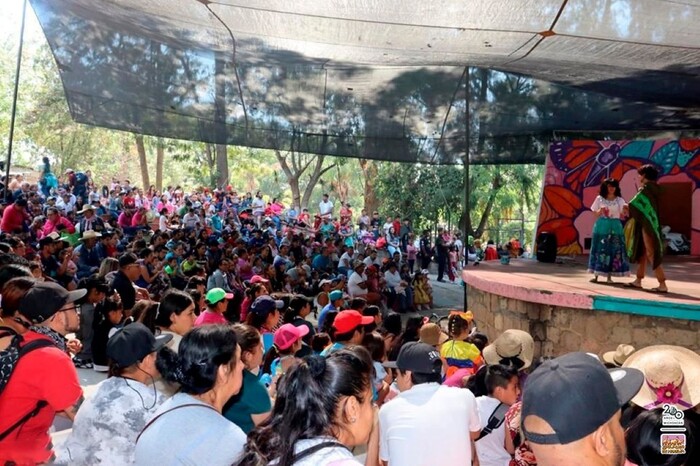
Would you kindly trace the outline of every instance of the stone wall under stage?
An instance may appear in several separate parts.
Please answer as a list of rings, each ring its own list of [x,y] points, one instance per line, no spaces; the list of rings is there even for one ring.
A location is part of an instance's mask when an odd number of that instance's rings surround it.
[[[603,311],[567,308],[520,301],[481,291],[471,287],[468,294],[469,307],[473,312],[480,331],[486,333],[491,342],[506,329],[519,329],[529,332],[535,340],[535,356],[555,356],[574,351],[583,351],[599,354],[613,350],[621,343],[630,344],[638,348],[658,344],[679,345],[700,353],[700,321],[679,320]]]

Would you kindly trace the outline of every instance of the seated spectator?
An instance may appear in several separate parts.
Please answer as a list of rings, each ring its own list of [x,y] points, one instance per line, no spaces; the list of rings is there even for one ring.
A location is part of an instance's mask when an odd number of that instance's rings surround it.
[[[511,366],[493,365],[486,368],[485,382],[488,395],[475,398],[481,421],[481,434],[475,443],[479,466],[503,466],[509,464],[514,450],[506,450],[506,430],[503,425],[509,407],[516,403],[520,394],[519,380],[517,370]]]
[[[194,327],[196,318],[194,310],[195,304],[192,299],[187,293],[174,289],[170,289],[164,294],[159,303],[154,306],[150,306],[140,321],[145,324],[150,331],[156,335],[170,335],[171,338],[167,344],[168,348],[177,353],[181,339]]]
[[[265,353],[272,347],[274,330],[278,325],[280,318],[280,311],[284,306],[284,301],[272,299],[269,295],[264,295],[257,298],[252,304],[246,319],[246,323],[257,329],[261,333]]]
[[[338,313],[333,322],[333,336],[334,343],[320,354],[326,357],[348,345],[357,345],[361,344],[364,333],[364,326],[374,322],[374,318],[370,316],[364,316],[355,310],[345,310]]]
[[[124,253],[119,258],[119,269],[114,276],[111,282],[111,287],[119,293],[124,310],[127,312],[131,310],[138,299],[149,299],[148,291],[136,286],[134,282],[141,276],[141,269],[136,256],[132,253]]]
[[[419,464],[424,465],[472,465],[472,451],[470,439],[478,438],[481,427],[475,397],[468,391],[441,385],[442,377],[442,362],[439,354],[432,346],[418,342],[410,342],[403,346],[395,362],[385,364],[387,368],[398,369],[396,381],[400,394],[382,406],[379,413],[380,440],[379,459],[391,465]],[[449,422],[449,430],[443,427]]]
[[[93,368],[92,344],[94,336],[94,329],[96,313],[96,307],[103,302],[109,292],[109,286],[105,280],[94,275],[89,278],[81,280],[78,285],[78,289],[83,289],[88,290],[86,294],[79,302],[81,311],[80,322],[80,330],[75,334],[82,344],[82,350],[73,358],[73,363],[79,368]]]
[[[318,319],[318,329],[323,328],[325,319],[328,312],[333,311],[339,311],[343,309],[345,303],[345,299],[341,290],[334,290],[329,293],[329,298],[330,302],[324,307],[319,314]]]
[[[466,341],[469,336],[473,319],[471,311],[465,312],[451,311],[448,320],[448,332],[450,339],[443,344],[440,349],[441,357],[445,360],[447,367],[446,375],[449,377],[456,371],[460,369],[470,369],[473,374],[483,363],[483,359],[477,347],[470,342]]]
[[[73,255],[75,259],[77,267],[77,279],[85,278],[97,273],[103,258],[97,245],[98,239],[102,236],[93,230],[87,230],[82,235],[80,239],[81,244],[75,248]]]
[[[226,402],[241,390],[243,365],[235,333],[230,326],[218,325],[196,327],[182,339],[177,354],[165,347],[158,354],[156,367],[166,380],[180,385],[180,391],[160,406],[141,432],[136,442],[135,461],[136,465],[171,464],[182,464],[216,466],[229,466],[235,462],[243,450],[247,438],[240,428],[223,417],[221,413]]]
[[[241,350],[241,360],[244,366],[242,385],[241,391],[230,399],[225,406],[223,412],[224,416],[243,430],[247,434],[256,426],[260,424],[268,418],[272,407],[271,400],[266,387],[257,375],[263,361],[263,347],[260,333],[253,327],[243,324],[237,324],[232,327],[236,335]]]
[[[598,360],[585,353],[576,351],[545,362],[530,375],[524,390],[521,416],[523,432],[540,466],[561,465],[581,466],[594,464],[620,466],[625,462],[624,432],[620,423],[621,407],[634,397],[644,383],[644,376],[639,370],[630,368],[615,368],[610,374]]]
[[[308,330],[308,332],[302,339],[306,345],[310,345],[311,339],[315,333],[315,330],[312,323],[305,319],[311,312],[312,303],[309,299],[301,295],[296,295],[291,299],[288,307],[283,316],[283,322],[292,324],[298,327],[301,326],[305,326]]]
[[[427,270],[424,269],[416,273],[413,281],[414,303],[416,310],[430,310],[432,306],[432,289],[429,283]]]
[[[291,369],[280,384],[277,401],[274,407],[269,421],[251,432],[239,466],[266,464],[305,466],[340,464],[351,466],[360,466],[350,449],[368,443],[374,420],[374,410],[372,406],[371,381],[372,365],[370,357],[364,348],[357,347],[339,351],[326,359],[314,355]]]
[[[155,388],[155,380],[160,376],[156,367],[156,352],[173,337],[169,335],[162,335],[156,338],[145,326],[139,323],[135,323],[122,329],[110,339],[106,350],[110,361],[110,377],[97,385],[96,393],[81,406],[75,418],[72,430],[68,437],[57,452],[56,464],[89,464],[108,463],[128,465],[134,463],[134,451],[137,436],[165,399]]]
[[[362,297],[366,299],[369,304],[378,304],[382,301],[380,293],[369,291],[368,288],[368,279],[365,273],[365,264],[359,260],[354,262],[354,271],[351,275],[348,281],[348,292],[351,297]]]
[[[207,308],[196,319],[194,325],[198,327],[203,325],[220,324],[227,324],[228,322],[224,315],[228,306],[228,300],[233,299],[234,295],[232,293],[228,293],[220,288],[213,288],[206,293],[205,301]]]
[[[17,346],[31,345],[35,348],[18,358],[0,397],[0,464],[37,464],[49,462],[53,455],[52,446],[48,432],[57,414],[62,414],[72,420],[82,401],[82,391],[76,370],[67,351],[65,335],[79,329],[79,315],[75,302],[86,294],[86,290],[68,291],[52,282],[37,282],[32,279],[20,277],[10,280],[2,289],[3,307],[17,310],[22,322],[31,326],[30,330],[23,334]],[[9,335],[0,337],[0,348],[5,349],[20,337]]]
[[[93,365],[93,369],[98,372],[107,372],[109,368],[107,350],[108,340],[122,327],[125,320],[125,316],[122,304],[118,294],[114,293],[95,308],[95,318],[93,322],[93,340],[92,345]]]
[[[60,215],[58,208],[49,208],[46,213],[47,219],[42,230],[43,236],[47,236],[52,233],[58,233],[59,235],[65,232],[71,234],[75,233],[75,226],[67,219]]]

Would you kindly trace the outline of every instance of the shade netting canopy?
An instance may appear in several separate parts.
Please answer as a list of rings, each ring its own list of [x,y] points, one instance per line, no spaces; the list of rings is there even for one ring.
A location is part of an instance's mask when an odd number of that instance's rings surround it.
[[[540,145],[556,131],[579,131],[629,137],[639,132],[700,129],[700,3],[696,0],[322,0],[30,0],[56,59],[72,116],[77,122],[171,138],[384,160],[443,164],[462,163],[469,146],[471,163],[513,163],[542,162],[545,152]]]

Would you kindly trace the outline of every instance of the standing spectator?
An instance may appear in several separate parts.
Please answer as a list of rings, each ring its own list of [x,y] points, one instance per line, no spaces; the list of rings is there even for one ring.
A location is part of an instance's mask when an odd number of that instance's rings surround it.
[[[333,215],[333,211],[334,205],[329,199],[329,195],[323,193],[322,200],[319,204],[319,212],[322,219],[331,219]]]
[[[421,261],[420,268],[427,270],[430,264],[432,257],[432,250],[430,236],[430,230],[425,229],[420,239],[419,246],[418,257]]]
[[[622,406],[631,400],[643,385],[644,377],[640,370],[629,368],[614,368],[609,373],[598,360],[585,353],[576,351],[545,362],[529,376],[523,395],[522,410],[522,431],[536,458],[539,466],[552,466],[564,464],[574,466],[588,466],[594,464],[610,466],[622,466],[625,461],[625,445],[624,432],[620,423]]]
[[[443,226],[438,228],[435,245],[436,257],[438,265],[438,271],[437,282],[442,282],[445,280],[443,278],[448,266],[448,259],[449,243],[445,241],[444,230]]]
[[[419,342],[409,342],[402,347],[395,362],[384,364],[389,368],[398,369],[396,381],[400,394],[394,399],[384,404],[379,412],[380,442],[379,459],[391,465],[472,465],[472,451],[470,439],[478,438],[481,427],[475,398],[470,391],[442,385],[442,361],[435,347]]]
[[[118,331],[107,343],[107,352],[110,362],[110,377],[98,384],[95,394],[82,405],[76,416],[71,433],[57,452],[57,464],[112,464],[129,465],[134,463],[134,453],[137,436],[146,425],[148,420],[166,399],[155,387],[155,380],[160,376],[156,367],[156,354],[172,337],[168,335],[161,335],[156,338],[142,323],[133,323]]]
[[[211,325],[193,329],[182,340],[177,354],[165,347],[158,353],[157,368],[166,380],[180,385],[180,391],[160,406],[155,415],[146,425],[136,441],[135,465],[176,464],[219,466],[229,466],[235,462],[243,450],[247,438],[240,428],[223,417],[221,413],[226,402],[241,390],[244,365],[241,360],[241,352],[235,333],[229,325]]]
[[[36,464],[48,462],[53,456],[52,446],[48,432],[58,412],[73,420],[82,400],[82,391],[76,371],[66,350],[65,335],[79,329],[79,314],[75,302],[86,294],[86,290],[68,291],[52,282],[39,282],[26,278],[14,278],[3,287],[3,306],[18,310],[19,314],[34,326],[29,331],[23,334],[21,346],[28,344],[43,345],[19,358],[0,398],[0,464]],[[0,337],[0,346],[5,350],[13,336]]]

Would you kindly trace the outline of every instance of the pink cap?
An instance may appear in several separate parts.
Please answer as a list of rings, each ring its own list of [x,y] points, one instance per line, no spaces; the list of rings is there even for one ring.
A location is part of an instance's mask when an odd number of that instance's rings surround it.
[[[297,341],[309,333],[309,328],[304,325],[298,327],[290,323],[288,323],[283,325],[274,333],[273,342],[276,347],[280,350],[285,350],[289,348]]]
[[[251,284],[262,283],[267,283],[270,281],[259,275],[253,275],[250,281]]]

